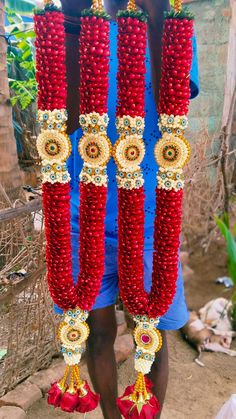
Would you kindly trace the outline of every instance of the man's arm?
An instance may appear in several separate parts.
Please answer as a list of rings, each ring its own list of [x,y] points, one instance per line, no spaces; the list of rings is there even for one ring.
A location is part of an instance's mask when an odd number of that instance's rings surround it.
[[[169,10],[170,8],[169,0],[137,0],[137,5],[147,12],[149,16],[148,23],[148,36],[150,51],[153,90],[156,104],[158,104],[160,81],[161,77],[161,44],[163,28],[164,18],[164,12]]]

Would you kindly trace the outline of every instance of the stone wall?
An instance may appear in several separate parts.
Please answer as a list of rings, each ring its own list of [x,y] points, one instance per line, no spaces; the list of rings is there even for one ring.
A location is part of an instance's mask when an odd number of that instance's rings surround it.
[[[199,70],[200,86],[200,96],[191,102],[190,112],[191,124],[191,132],[194,137],[202,128],[206,128],[211,135],[219,131],[221,127],[224,104],[225,88],[227,72],[229,37],[230,32],[231,14],[232,14],[230,0],[187,0],[188,6],[195,16],[197,38],[198,42]],[[234,4],[236,0],[231,0]],[[234,67],[236,72],[236,64]]]

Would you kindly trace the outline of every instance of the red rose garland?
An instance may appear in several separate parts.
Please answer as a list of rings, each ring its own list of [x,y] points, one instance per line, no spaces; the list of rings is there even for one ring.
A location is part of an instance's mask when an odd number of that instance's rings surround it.
[[[156,327],[159,321],[159,317],[166,313],[174,298],[178,273],[178,254],[181,225],[181,212],[183,180],[182,169],[189,157],[189,146],[183,134],[187,124],[187,113],[190,95],[189,74],[191,69],[193,24],[192,16],[187,12],[181,10],[181,2],[178,0],[174,10],[167,14],[163,34],[162,69],[159,109],[159,127],[162,133],[162,137],[155,146],[155,157],[159,166],[157,177],[158,183],[156,190],[156,209],[154,229],[154,245],[152,286],[149,296],[144,289],[143,251],[144,245],[144,195],[142,174],[139,166],[144,156],[142,137],[144,125],[144,90],[146,25],[144,14],[136,10],[134,0],[130,0],[127,10],[118,13],[118,56],[119,60],[118,85],[117,126],[120,137],[114,148],[114,155],[118,168],[117,176],[118,188],[118,236],[119,240],[118,255],[119,282],[121,297],[137,324],[134,333],[136,344],[135,365],[138,375],[135,385],[127,388],[124,394],[116,401],[124,418],[155,418],[159,408],[159,404],[144,376],[150,371],[156,353],[162,346],[161,336]],[[137,121],[142,129],[138,130]],[[136,45],[135,51],[130,47]]]
[[[119,64],[117,77],[118,83],[117,126],[120,137],[114,147],[114,157],[117,164],[120,169],[117,173],[118,189],[118,235],[118,241],[119,287],[121,296],[130,311],[134,314],[146,314],[147,295],[144,289],[143,276],[144,216],[144,193],[142,173],[137,164],[142,161],[145,151],[142,135],[144,130],[145,71],[146,34],[147,28],[145,16],[139,12],[135,18],[129,13],[121,12],[118,17],[118,58]],[[126,278],[131,279],[126,282]]]
[[[110,157],[110,143],[105,133],[108,121],[107,110],[108,85],[109,31],[108,17],[99,4],[98,8],[95,0],[91,10],[84,11],[81,21],[80,59],[81,63],[81,111],[86,113],[80,117],[84,132],[78,148],[85,163],[80,178],[80,243],[79,250],[80,270],[77,285],[73,284],[72,272],[69,174],[66,168],[66,161],[71,151],[70,141],[66,133],[66,90],[65,45],[64,16],[50,0],[45,2],[44,9],[36,12],[35,16],[37,77],[38,87],[38,118],[41,128],[41,132],[37,140],[37,148],[42,161],[43,189],[43,205],[45,218],[46,250],[49,289],[54,302],[61,308],[65,310],[64,319],[59,328],[58,336],[61,343],[61,349],[67,366],[64,376],[58,383],[54,383],[48,393],[48,403],[69,412],[77,411],[83,413],[93,410],[98,404],[99,396],[93,393],[86,382],[80,378],[78,366],[83,349],[82,345],[90,334],[86,320],[98,294],[104,271],[104,228],[107,187],[106,164]],[[88,64],[85,52],[89,47],[90,53],[90,63],[86,75],[84,70]],[[99,75],[94,78],[95,69]]]

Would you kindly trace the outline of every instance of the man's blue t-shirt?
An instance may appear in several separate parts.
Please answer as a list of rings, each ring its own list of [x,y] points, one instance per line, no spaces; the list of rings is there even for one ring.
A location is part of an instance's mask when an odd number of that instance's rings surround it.
[[[158,122],[158,117],[152,91],[150,59],[149,50],[147,47],[146,64],[147,71],[146,76],[146,91],[145,104],[146,110],[144,140],[146,148],[146,153],[142,165],[145,182],[144,186],[146,195],[145,206],[145,249],[152,249],[153,243],[153,230],[155,210],[155,194],[157,165],[154,156],[154,147],[157,140],[160,136],[157,124]],[[72,149],[72,154],[68,162],[68,166],[71,177],[71,193],[72,235],[72,246],[76,249],[78,245],[78,219],[79,197],[78,188],[79,176],[83,163],[78,152],[78,142],[82,135],[82,130],[80,129],[71,135]],[[113,145],[118,137],[116,132],[115,121],[117,93],[117,85],[116,78],[118,66],[117,55],[117,22],[111,22],[110,41],[111,58],[110,61],[110,79],[108,106],[109,122],[108,131],[108,135]],[[117,188],[115,175],[116,173],[116,166],[112,158],[108,164],[108,179],[109,177],[106,223],[105,229],[106,245],[106,249],[117,247]],[[191,98],[197,96],[198,92],[198,71],[196,47],[196,40],[194,36],[193,41],[193,60],[191,74]]]

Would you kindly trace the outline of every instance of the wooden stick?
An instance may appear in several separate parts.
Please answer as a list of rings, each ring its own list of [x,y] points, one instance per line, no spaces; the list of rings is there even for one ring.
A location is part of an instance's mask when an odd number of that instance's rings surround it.
[[[6,286],[8,288],[6,292],[1,294],[0,295],[0,304],[6,303],[12,300],[13,297],[19,294],[31,284],[37,280],[40,276],[45,274],[46,272],[46,267],[44,264],[35,271],[27,277],[25,277],[14,285],[14,281],[11,282],[13,283]]]
[[[24,205],[14,208],[9,208],[1,210],[0,211],[0,223],[5,221],[9,221],[19,217],[27,215],[33,212],[34,212],[38,211],[42,209],[42,200],[41,198],[37,198],[33,200],[24,204]]]

